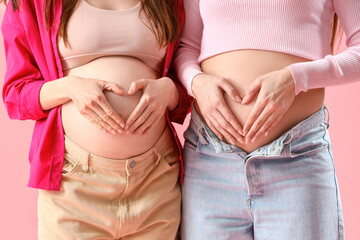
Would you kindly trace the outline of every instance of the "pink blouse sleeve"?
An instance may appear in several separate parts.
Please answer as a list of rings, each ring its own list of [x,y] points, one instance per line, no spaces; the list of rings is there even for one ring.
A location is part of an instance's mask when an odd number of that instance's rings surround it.
[[[178,50],[175,57],[174,64],[175,69],[180,80],[186,88],[190,96],[194,96],[191,89],[191,84],[194,77],[199,74],[202,73],[198,59],[200,54],[201,48],[201,41],[202,37],[203,25],[200,14],[199,7],[199,0],[184,0],[184,6],[186,14],[186,18],[181,37],[181,42]]]
[[[12,22],[12,17],[10,17],[12,9],[7,8],[1,28],[4,41],[6,64],[6,73],[2,93],[3,101],[7,110],[8,114],[11,119],[18,119],[23,120],[27,119],[38,120],[48,116],[48,111],[42,110],[39,100],[40,89],[45,82],[38,68],[30,47],[24,30],[17,24]]]
[[[295,93],[297,94],[302,91],[306,92],[307,90],[355,82],[360,80],[360,0],[333,0],[333,5],[343,27],[346,35],[346,45],[349,47],[343,52],[336,55],[327,55],[325,58],[313,61],[293,64],[287,67],[291,72],[295,82]]]

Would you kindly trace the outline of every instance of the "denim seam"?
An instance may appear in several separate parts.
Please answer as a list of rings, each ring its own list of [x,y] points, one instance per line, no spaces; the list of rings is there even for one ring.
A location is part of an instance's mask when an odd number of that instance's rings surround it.
[[[324,132],[322,139],[328,144],[318,148],[299,154],[293,154],[292,149],[291,140],[289,144],[290,146],[289,152],[290,156],[291,157],[293,158],[301,156],[311,156],[323,151],[323,150],[328,148],[329,144],[329,143],[325,138],[327,129],[326,127],[326,123],[321,123],[321,127],[323,128]]]
[[[333,178],[336,190],[336,194],[337,210],[337,216],[338,218],[337,223],[338,227],[337,225],[338,237],[337,235],[338,240],[342,240],[340,233],[340,216],[339,212],[340,208],[339,197],[339,191],[337,182],[336,177],[335,166],[333,157],[331,151],[331,143],[325,139],[326,130],[325,133],[323,137],[324,139],[328,144],[327,146],[329,155],[332,161],[333,169]]]
[[[315,148],[317,149],[312,150],[299,154],[293,154],[291,150],[290,148],[290,157],[294,158],[298,157],[303,156],[309,157],[314,155],[318,153],[323,151],[329,147],[326,145],[319,148]]]
[[[254,218],[252,210],[252,204],[253,200],[254,199],[250,198],[246,201],[248,201],[248,213],[250,217],[252,222],[254,223]]]
[[[196,151],[197,151],[198,143],[195,145],[188,140],[187,139],[186,137],[184,140],[184,148],[187,147]]]
[[[259,165],[260,165],[258,161],[255,161],[258,159],[255,159],[254,161],[256,176],[257,174],[258,179],[257,179],[259,183],[258,184],[258,188],[256,196],[259,197],[263,195],[263,187],[262,180],[259,169]]]

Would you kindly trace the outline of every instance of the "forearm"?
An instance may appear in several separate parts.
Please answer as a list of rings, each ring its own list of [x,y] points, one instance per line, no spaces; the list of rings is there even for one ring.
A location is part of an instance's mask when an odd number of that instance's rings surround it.
[[[306,92],[307,90],[312,89],[339,85],[359,81],[360,77],[360,45],[349,48],[343,52],[335,56],[329,55],[322,59],[314,61],[293,64],[287,67],[292,73],[296,88],[295,90],[296,94],[302,91]]]
[[[40,105],[43,110],[48,110],[63,104],[70,100],[69,93],[68,84],[71,79],[75,77],[72,76],[68,76],[55,80],[46,82],[42,87],[40,91],[39,102],[40,100]]]
[[[168,105],[168,110],[171,111],[175,109],[178,105],[179,101],[179,93],[178,89],[175,84],[176,83],[173,83],[171,79],[170,79],[172,83],[171,93],[171,97]]]

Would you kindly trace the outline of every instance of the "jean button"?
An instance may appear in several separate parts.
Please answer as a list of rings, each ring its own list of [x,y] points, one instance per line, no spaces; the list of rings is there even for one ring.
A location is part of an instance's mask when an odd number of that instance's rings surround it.
[[[135,166],[136,162],[134,161],[132,161],[129,166],[131,167],[129,168],[133,168]]]

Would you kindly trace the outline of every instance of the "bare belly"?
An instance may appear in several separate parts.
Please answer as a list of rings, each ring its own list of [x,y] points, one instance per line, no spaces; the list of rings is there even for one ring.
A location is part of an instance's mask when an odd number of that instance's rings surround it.
[[[222,77],[231,82],[242,98],[246,91],[258,76],[274,71],[279,70],[293,63],[309,61],[299,57],[276,52],[253,50],[240,50],[221,54],[205,60],[202,63],[202,69],[205,73]],[[294,102],[278,124],[267,136],[263,135],[258,138],[255,143],[250,142],[246,144],[242,144],[238,142],[235,144],[248,153],[275,140],[298,123],[305,119],[317,111],[323,106],[324,98],[324,88],[306,91],[306,93],[302,92],[296,96]],[[251,103],[244,105],[235,102],[230,99],[229,95],[225,94],[224,96],[228,105],[241,125],[244,126],[247,119],[256,101],[255,97]],[[198,104],[196,107],[199,113]]]
[[[161,135],[166,125],[165,115],[147,136],[138,135],[134,135],[103,133],[85,117],[81,115],[73,102],[70,101],[62,105],[62,121],[64,132],[67,136],[84,149],[94,154],[105,157],[122,159],[140,154],[144,152],[153,146]],[[154,79],[159,78],[159,73],[142,62],[135,58],[123,56],[112,56],[108,57],[101,57],[79,67],[70,70],[64,73],[64,76],[71,75],[86,78],[98,79],[111,82],[115,82],[127,92],[132,82],[143,78]],[[109,103],[120,116],[126,121],[138,103],[142,95],[141,91],[131,96],[127,95],[121,96],[109,91],[104,91],[105,95]]]

